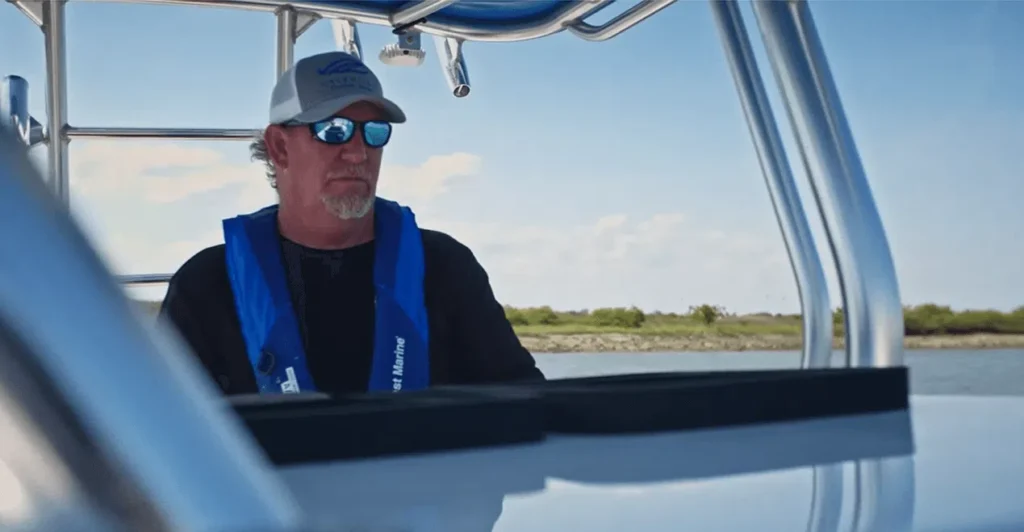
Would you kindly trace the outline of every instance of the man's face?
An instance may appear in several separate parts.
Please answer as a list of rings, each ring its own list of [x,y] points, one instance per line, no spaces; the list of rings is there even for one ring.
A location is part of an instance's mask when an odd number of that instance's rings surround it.
[[[316,139],[306,125],[283,127],[275,124],[267,128],[265,137],[270,155],[278,171],[277,188],[281,205],[299,213],[313,225],[327,217],[346,219],[360,218],[368,214],[373,204],[381,164],[383,148],[373,148],[366,145],[360,123],[351,139],[343,144],[329,144]],[[339,111],[335,116],[346,118],[358,123],[370,120],[383,120],[383,114],[374,104],[359,102]]]

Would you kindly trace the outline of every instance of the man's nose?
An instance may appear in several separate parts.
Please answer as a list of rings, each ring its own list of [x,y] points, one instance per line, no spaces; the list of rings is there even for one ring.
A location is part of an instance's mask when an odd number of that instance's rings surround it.
[[[357,132],[349,142],[341,146],[341,158],[347,162],[354,163],[361,163],[368,159],[368,148],[365,144],[361,135]]]

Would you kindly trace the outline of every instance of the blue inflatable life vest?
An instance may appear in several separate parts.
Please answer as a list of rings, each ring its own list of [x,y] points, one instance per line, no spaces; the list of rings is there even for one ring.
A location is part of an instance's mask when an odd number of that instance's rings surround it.
[[[228,275],[249,359],[255,372],[259,393],[295,393],[317,391],[307,367],[304,345],[288,286],[277,222],[277,204],[249,214],[223,220]],[[375,202],[375,253],[374,276],[376,313],[373,361],[368,391],[398,391],[423,389],[430,385],[428,322],[423,289],[424,263],[421,235],[411,209],[378,197]],[[342,356],[342,346],[338,346],[338,355]]]

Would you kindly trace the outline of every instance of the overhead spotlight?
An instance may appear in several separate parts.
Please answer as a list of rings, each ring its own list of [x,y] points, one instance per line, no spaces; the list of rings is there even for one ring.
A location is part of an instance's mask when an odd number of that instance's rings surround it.
[[[379,58],[382,63],[392,66],[399,66],[412,67],[419,66],[424,62],[425,54],[421,47],[421,32],[410,29],[403,32],[398,35],[398,42],[386,45],[379,54]]]
[[[362,49],[357,27],[354,21],[346,19],[331,19],[331,24],[332,30],[336,44],[338,50],[348,53],[362,60]]]
[[[467,67],[462,50],[463,41],[452,37],[446,37],[434,36],[435,43],[440,65],[453,95],[458,98],[468,96],[471,90]]]

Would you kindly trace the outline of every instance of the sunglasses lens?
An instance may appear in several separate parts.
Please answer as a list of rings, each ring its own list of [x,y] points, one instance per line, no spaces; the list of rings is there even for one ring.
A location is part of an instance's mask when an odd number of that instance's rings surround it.
[[[364,140],[368,146],[376,148],[384,146],[388,141],[391,134],[391,124],[387,122],[377,121],[369,121],[363,124],[364,134]]]
[[[313,125],[313,134],[320,140],[326,143],[333,144],[339,144],[347,142],[351,139],[355,130],[355,124],[350,120],[344,118],[336,117],[329,120],[318,122]]]

